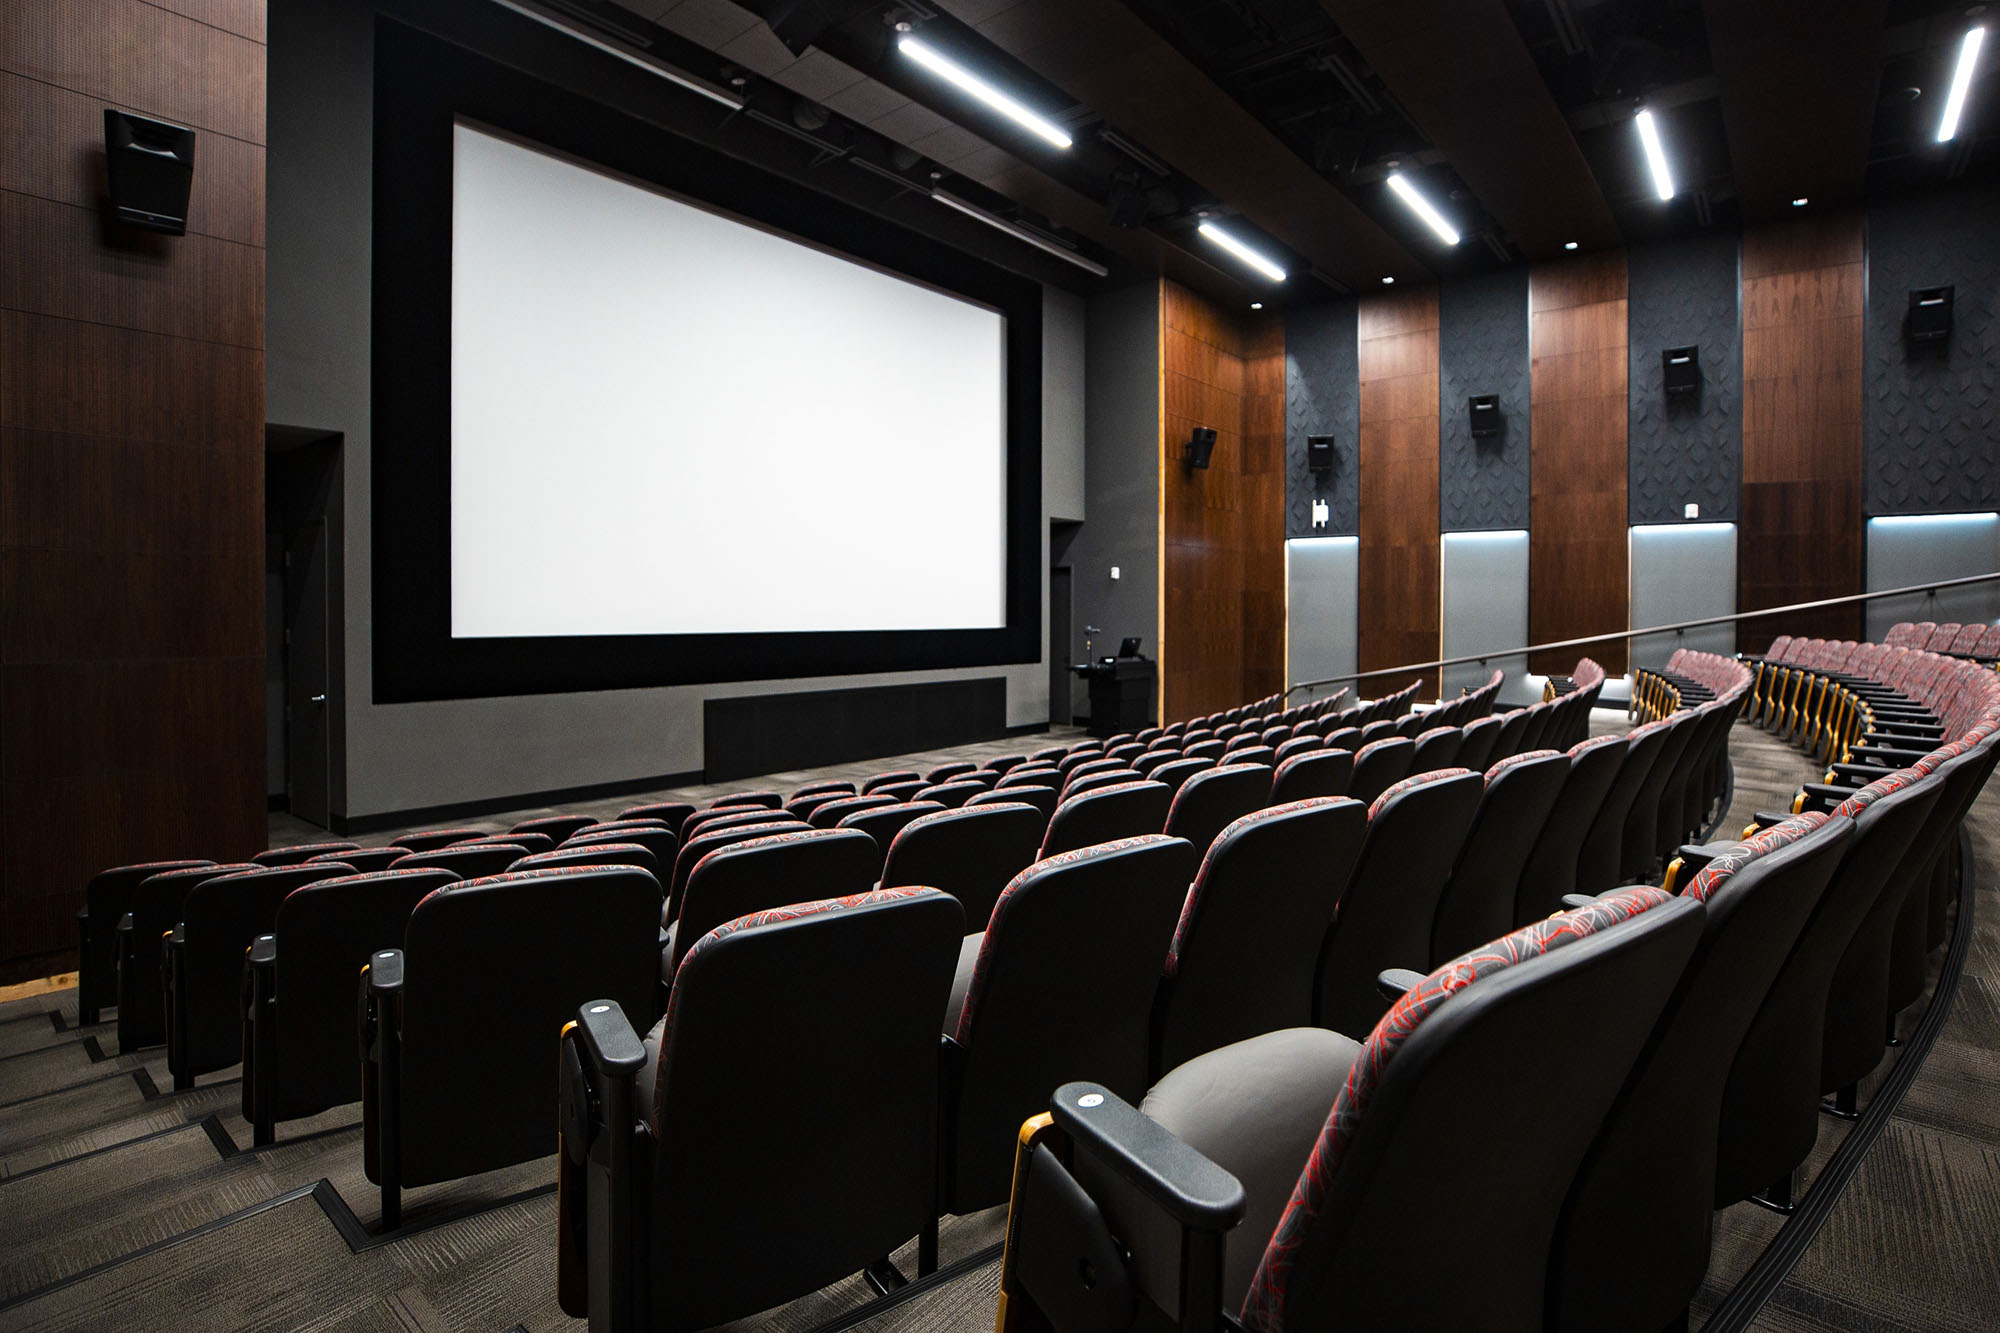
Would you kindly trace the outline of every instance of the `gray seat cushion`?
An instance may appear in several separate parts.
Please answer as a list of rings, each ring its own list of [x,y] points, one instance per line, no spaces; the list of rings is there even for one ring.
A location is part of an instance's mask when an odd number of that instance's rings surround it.
[[[955,1033],[970,987],[978,958],[985,936],[984,931],[964,936],[941,1030],[948,1035]]]
[[[1142,1112],[1237,1177],[1245,1188],[1247,1206],[1243,1222],[1226,1237],[1223,1308],[1238,1309],[1261,1258],[1353,1064],[1363,1050],[1360,1043],[1324,1028],[1289,1028],[1220,1047],[1175,1068],[1154,1085],[1141,1104]]]

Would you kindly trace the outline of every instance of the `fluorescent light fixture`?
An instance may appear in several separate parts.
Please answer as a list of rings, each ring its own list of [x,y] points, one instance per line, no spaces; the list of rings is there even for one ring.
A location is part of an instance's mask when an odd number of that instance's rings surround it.
[[[1961,114],[1985,35],[1985,27],[1981,25],[1970,28],[1963,38],[1949,93],[1936,136],[1936,142],[1947,142],[1956,136]]]
[[[917,63],[1056,147],[1066,150],[1072,146],[1071,136],[1060,127],[976,75],[913,34],[903,34],[898,41],[898,49]]]
[[[1282,267],[1246,244],[1225,229],[1210,221],[1202,221],[1198,228],[1200,234],[1260,274],[1274,282],[1284,281],[1288,275]]]
[[[1446,544],[1464,546],[1487,544],[1518,544],[1530,538],[1527,530],[1469,530],[1465,531],[1449,531],[1441,534],[1441,539]]]
[[[1869,523],[1890,527],[1906,527],[1989,524],[2000,518],[2000,513],[1985,511],[1950,514],[1880,516],[1869,519]]]
[[[1671,200],[1676,192],[1653,114],[1650,110],[1642,110],[1635,116],[1635,121],[1657,194],[1661,200]]]
[[[1393,172],[1387,178],[1386,185],[1448,245],[1456,245],[1460,239],[1460,235],[1429,201],[1410,182],[1401,172]]]
[[[1637,524],[1631,525],[1632,533],[1657,530],[1671,530],[1676,533],[1707,533],[1720,534],[1734,531],[1736,526],[1733,522],[1721,521],[1710,521],[1706,522],[1672,522]]]
[[[1263,309],[1263,303],[1260,301],[1250,303],[1250,309],[1254,311]]]
[[[1563,244],[1566,251],[1576,251],[1579,247],[1579,243],[1575,241],[1568,241]]]
[[[1800,208],[1806,206],[1809,202],[1809,198],[1805,197],[1798,197],[1791,200],[1791,205],[1796,208]]]
[[[529,5],[512,0],[491,0],[498,6],[562,34],[582,44],[661,78],[668,82],[736,111],[742,110],[747,103],[744,97],[641,52],[613,43]]]
[[[957,196],[941,188],[934,188],[929,192],[935,201],[1100,277],[1108,276],[1108,268],[1070,250],[1045,236]]]
[[[1385,285],[1393,285],[1397,279],[1392,275],[1384,275],[1380,281]]]

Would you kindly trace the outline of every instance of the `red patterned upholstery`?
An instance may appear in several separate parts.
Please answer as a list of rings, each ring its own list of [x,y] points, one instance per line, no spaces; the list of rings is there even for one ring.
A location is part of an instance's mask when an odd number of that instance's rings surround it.
[[[1371,804],[1368,812],[1371,822],[1391,800],[1405,792],[1432,783],[1463,775],[1469,775],[1469,770],[1461,768],[1449,768],[1416,775],[1404,779],[1390,786]]]

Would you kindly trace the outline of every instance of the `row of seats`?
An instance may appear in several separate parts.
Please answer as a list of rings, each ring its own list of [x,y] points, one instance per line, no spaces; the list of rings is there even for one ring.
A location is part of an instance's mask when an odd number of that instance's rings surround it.
[[[1713,1210],[1764,1191],[1782,1206],[1815,1139],[1823,1094],[1839,1094],[1876,1063],[1899,998],[1881,987],[1902,902],[1926,888],[1993,765],[2000,715],[1991,674],[1966,667],[1915,706],[1939,718],[1938,744],[1895,769],[1862,762],[1800,791],[1796,812],[1762,816],[1743,842],[1681,848],[1662,886],[1569,899],[1570,911],[1461,956],[1427,976],[1385,974],[1382,988],[1401,997],[1362,1043],[1311,1028],[1272,1033],[1209,1053],[1157,1080],[1137,1109],[1108,1084],[1071,1083],[1021,1133],[1003,1284],[1002,1328],[1121,1327],[1150,1305],[1185,1328],[1217,1326],[1225,1309],[1249,1328],[1469,1326],[1507,1330],[1680,1327],[1709,1258]],[[1708,655],[1677,654],[1662,679],[1741,699],[1746,670]],[[1882,723],[1899,702],[1879,693],[1861,703]],[[1424,1217],[1422,1245],[1410,1243],[1409,1216]],[[1450,1256],[1451,1282],[1437,1281],[1438,1255]]]
[[[1918,649],[1988,660],[2000,659],[2000,624],[1968,623],[1901,622],[1891,627],[1883,639],[1883,646]]]

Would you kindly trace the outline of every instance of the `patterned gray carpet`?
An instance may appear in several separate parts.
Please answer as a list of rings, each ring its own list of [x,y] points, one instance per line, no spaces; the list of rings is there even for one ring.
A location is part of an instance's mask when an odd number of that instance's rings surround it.
[[[405,1194],[407,1235],[355,1251],[334,1219],[347,1212],[372,1229],[378,1205],[361,1172],[358,1112],[350,1107],[283,1127],[279,1144],[253,1152],[231,1070],[175,1095],[160,1051],[118,1053],[111,1023],[78,1031],[73,990],[0,1005],[0,1328],[363,1329],[572,1329],[555,1305],[553,1171],[549,1160]],[[1914,1087],[1796,1271],[1764,1309],[1760,1329],[1995,1329],[2000,1321],[2000,997],[2000,882],[2000,795],[1985,796],[1970,820],[1981,873],[1978,929],[1950,1021]],[[999,1266],[991,1262],[857,1324],[864,1330],[990,1330]],[[1786,798],[1809,768],[1799,754],[1747,727],[1733,741],[1738,791],[1725,829]],[[1697,1307],[1698,1319],[1723,1299],[1777,1231],[1782,1219],[1744,1204],[1719,1215],[1709,1282]],[[858,1277],[735,1326],[802,1332],[867,1305],[873,1294]],[[1035,738],[769,778],[776,787],[1051,744]],[[948,1224],[942,1245],[945,1263],[975,1255],[1000,1239],[999,1211]],[[1815,1170],[1847,1133],[1846,1123],[1823,1118]],[[273,841],[303,841],[324,834],[278,816]],[[599,817],[644,798],[580,804]],[[468,822],[503,828],[534,810]],[[1622,719],[1600,712],[1597,730],[1614,729]],[[722,789],[689,788],[690,799]]]

